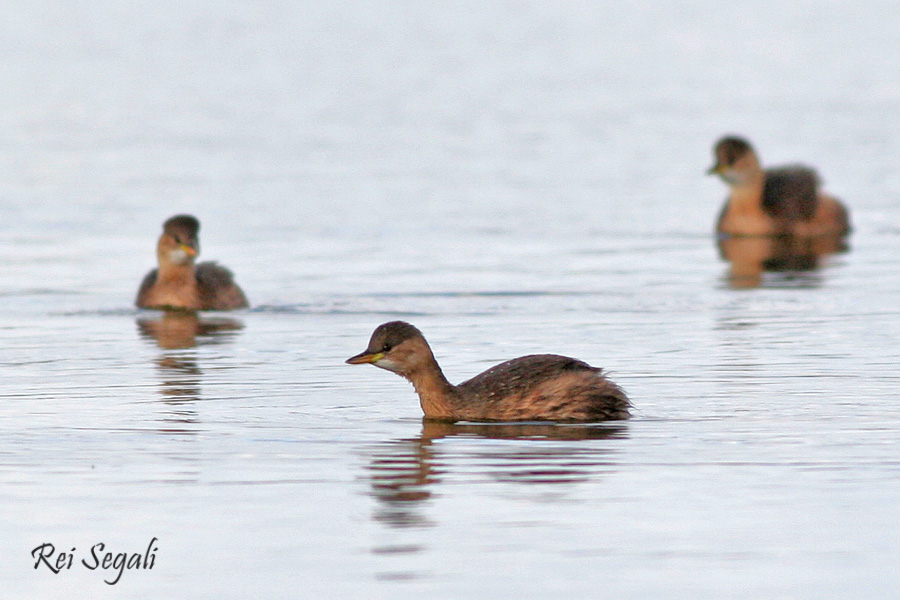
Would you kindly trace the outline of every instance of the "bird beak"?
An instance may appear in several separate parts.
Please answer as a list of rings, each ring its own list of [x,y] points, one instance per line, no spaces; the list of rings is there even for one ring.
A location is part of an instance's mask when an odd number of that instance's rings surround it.
[[[345,361],[348,364],[363,364],[374,363],[382,359],[384,356],[383,352],[370,353],[367,351],[363,352],[350,358]]]
[[[196,257],[198,254],[198,249],[192,245],[184,244],[180,244],[179,248],[186,254],[191,257]]]
[[[716,163],[711,167],[707,170],[707,175],[710,175],[719,174],[724,170],[724,166],[720,163]]]

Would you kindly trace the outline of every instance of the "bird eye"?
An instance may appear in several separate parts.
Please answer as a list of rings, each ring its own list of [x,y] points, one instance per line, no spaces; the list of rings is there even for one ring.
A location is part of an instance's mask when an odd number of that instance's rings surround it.
[[[385,343],[382,347],[381,352],[388,352],[391,348],[390,344],[389,343]]]

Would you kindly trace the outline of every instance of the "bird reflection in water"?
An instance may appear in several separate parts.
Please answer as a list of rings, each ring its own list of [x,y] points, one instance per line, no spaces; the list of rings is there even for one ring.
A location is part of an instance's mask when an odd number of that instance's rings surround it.
[[[453,423],[424,420],[421,434],[414,438],[391,441],[377,445],[372,451],[368,469],[373,495],[379,502],[374,519],[391,527],[426,527],[434,524],[421,513],[438,484],[453,471],[461,471],[452,475],[456,480],[469,478],[470,483],[486,477],[493,481],[527,484],[569,484],[586,481],[610,471],[615,464],[612,446],[587,443],[626,437],[626,425],[593,424],[589,425],[563,425],[542,423],[480,424]],[[488,440],[504,440],[510,444],[480,444]]]
[[[730,287],[737,289],[764,287],[816,287],[820,282],[818,270],[823,260],[830,255],[845,252],[850,249],[845,236],[800,237],[788,235],[770,236],[721,236],[717,241],[720,256],[730,263],[727,279]],[[777,274],[770,279],[765,277],[766,273]]]
[[[214,318],[202,318],[196,313],[192,311],[166,311],[161,317],[153,318],[138,319],[137,323],[140,332],[143,337],[154,340],[159,347],[166,350],[183,349],[193,348],[199,345],[210,345],[223,343],[233,338],[237,331],[243,329],[243,323],[234,319],[220,317]]]
[[[160,429],[160,433],[195,433],[197,429],[191,428],[200,420],[194,403],[201,399],[201,381],[203,372],[198,363],[195,347],[225,343],[233,338],[244,325],[239,321],[227,318],[201,318],[197,313],[190,311],[169,311],[156,318],[138,318],[137,323],[141,336],[149,340],[153,340],[162,351],[154,361],[161,378],[160,395],[170,410],[165,418],[166,426]]]

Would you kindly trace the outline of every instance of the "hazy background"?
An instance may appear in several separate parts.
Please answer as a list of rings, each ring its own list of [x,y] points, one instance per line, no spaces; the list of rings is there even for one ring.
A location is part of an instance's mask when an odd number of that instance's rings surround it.
[[[15,598],[114,594],[121,598],[379,597],[804,598],[889,597],[896,592],[900,490],[897,319],[900,188],[900,29],[897,2],[755,2],[457,2],[452,5],[424,2],[7,2],[0,6],[0,535],[0,580]],[[362,349],[375,325],[399,317],[422,328],[451,380],[457,383],[504,359],[537,351],[570,354],[606,368],[635,400],[635,418],[622,428],[423,428],[413,389],[394,375],[341,362]],[[706,174],[714,141],[725,132],[747,135],[768,165],[801,160],[819,168],[828,189],[852,207],[852,251],[831,258],[815,273],[766,276],[760,289],[730,290],[710,232],[726,189]],[[254,306],[187,334],[131,307],[140,279],[151,268],[161,221],[182,211],[201,218],[202,256],[230,266]],[[80,566],[56,575],[32,568],[30,550],[45,540],[84,554],[97,541],[119,551],[142,552],[153,535],[160,539],[155,570],[126,572],[114,589]]]

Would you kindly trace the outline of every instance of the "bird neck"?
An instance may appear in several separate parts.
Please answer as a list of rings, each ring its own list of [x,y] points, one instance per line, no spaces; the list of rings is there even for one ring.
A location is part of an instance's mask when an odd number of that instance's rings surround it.
[[[737,204],[745,204],[759,203],[765,182],[765,172],[762,168],[756,155],[752,152],[748,152],[739,158],[735,164],[726,170],[723,176],[731,188],[732,201]]]
[[[751,213],[762,212],[762,198],[765,182],[765,172],[757,166],[755,168],[743,169],[739,176],[729,181],[731,190],[730,199],[731,210],[740,213]]]
[[[167,260],[159,260],[158,279],[162,281],[173,282],[184,282],[188,284],[192,284],[196,283],[195,267],[193,263],[181,264],[177,264]]]
[[[454,393],[454,388],[445,377],[437,362],[432,358],[417,368],[405,374],[406,378],[412,383],[420,399],[420,404],[426,418],[437,419],[448,419],[453,417],[452,400]]]

